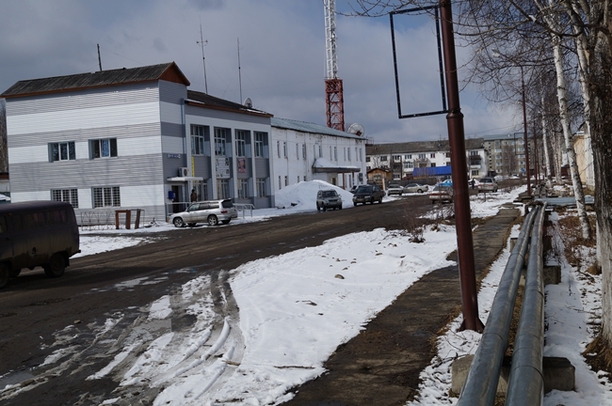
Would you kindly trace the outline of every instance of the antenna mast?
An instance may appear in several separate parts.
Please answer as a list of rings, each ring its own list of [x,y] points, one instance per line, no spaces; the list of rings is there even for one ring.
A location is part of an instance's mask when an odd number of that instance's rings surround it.
[[[242,95],[241,78],[241,72],[240,57],[240,53],[239,38],[237,38],[237,49],[238,63],[239,83],[239,94],[240,100],[239,98],[240,103],[243,103]]]
[[[323,0],[325,15],[326,41],[326,77],[325,81],[326,95],[326,110],[327,126],[344,132],[343,84],[342,80],[337,77],[336,33],[335,14],[335,0]]]
[[[202,24],[200,19],[200,41],[196,42],[201,46],[201,50],[203,63],[203,72],[205,88],[205,93],[208,94],[207,82],[206,71],[205,57],[204,50],[204,45],[206,45],[208,41],[204,41],[203,39],[202,28]]]

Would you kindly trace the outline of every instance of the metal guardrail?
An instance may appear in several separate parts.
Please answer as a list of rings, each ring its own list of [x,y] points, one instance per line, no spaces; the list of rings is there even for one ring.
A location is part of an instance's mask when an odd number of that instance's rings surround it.
[[[535,405],[542,404],[524,400],[526,395],[531,399],[533,391],[537,390],[537,382],[527,385],[524,379],[534,379],[535,370],[529,370],[528,378],[520,376],[526,369],[531,368],[539,362],[539,371],[541,376],[543,328],[538,332],[536,326],[543,322],[543,301],[538,307],[538,298],[527,298],[528,295],[541,295],[541,291],[532,286],[542,282],[542,245],[541,240],[544,206],[536,206],[526,217],[514,248],[507,263],[494,299],[485,329],[457,403],[458,406],[489,406],[494,404],[504,355],[508,344],[508,336],[518,289],[531,234],[531,249],[529,255],[529,269],[530,289],[525,289],[523,306],[529,306],[529,310],[523,307],[520,323],[525,323],[518,333],[530,336],[525,338],[517,338],[515,345],[515,355],[523,358],[512,368],[516,370],[510,380],[516,394],[507,396],[517,398],[515,405]],[[528,312],[542,312],[539,316]],[[533,323],[525,319],[534,318]],[[535,349],[531,346],[537,346],[539,341],[539,347]],[[525,392],[528,386],[530,394]]]

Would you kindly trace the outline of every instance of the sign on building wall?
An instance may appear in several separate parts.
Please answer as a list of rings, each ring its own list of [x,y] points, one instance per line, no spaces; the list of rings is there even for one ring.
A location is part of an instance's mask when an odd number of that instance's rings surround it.
[[[244,158],[238,158],[237,160],[238,172],[241,173],[246,173],[246,159]]]
[[[230,169],[229,158],[216,158],[216,170],[217,178],[229,179],[230,177]]]

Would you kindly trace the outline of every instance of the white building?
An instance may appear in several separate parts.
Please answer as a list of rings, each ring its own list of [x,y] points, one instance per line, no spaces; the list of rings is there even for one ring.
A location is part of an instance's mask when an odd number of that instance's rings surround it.
[[[356,136],[313,124],[272,118],[272,114],[188,89],[190,83],[174,62],[157,65],[20,81],[1,94],[6,100],[8,155],[11,199],[15,202],[30,200],[60,200],[72,203],[81,223],[114,221],[116,211],[140,209],[148,219],[164,219],[173,212],[185,209],[191,190],[195,189],[199,200],[225,198],[257,208],[274,207],[274,193],[284,186],[306,180],[321,179],[349,188],[364,171],[364,139]]]
[[[446,139],[437,141],[420,141],[400,143],[374,144],[367,146],[366,159],[367,170],[378,168],[392,171],[392,180],[397,181],[423,176],[442,177],[451,177],[451,156],[449,143]],[[468,176],[478,178],[486,176],[487,170],[485,163],[485,149],[483,145],[483,139],[465,139],[467,167]]]
[[[354,184],[364,183],[365,165],[365,139],[359,136],[320,125],[300,121],[276,118],[271,118],[273,151],[272,164],[275,179],[274,186],[275,192],[286,186],[304,181],[314,180],[322,180],[345,189],[350,189]]]

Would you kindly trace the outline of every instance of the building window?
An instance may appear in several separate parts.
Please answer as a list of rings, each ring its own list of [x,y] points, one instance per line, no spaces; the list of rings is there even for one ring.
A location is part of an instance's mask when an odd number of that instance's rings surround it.
[[[415,166],[413,166],[413,161],[406,161],[408,162],[404,162],[404,169],[411,169]]]
[[[236,131],[235,140],[236,156],[239,157],[246,157],[246,150],[247,138],[250,136],[249,131],[243,130],[238,130]]]
[[[278,179],[278,189],[280,190],[282,188],[281,177],[279,174]]]
[[[277,151],[277,155],[279,159],[281,156],[280,142],[281,141],[277,140],[277,145],[276,147]]]
[[[334,146],[334,161],[336,161],[337,163],[338,159],[337,148],[338,147]]]
[[[368,162],[370,162],[370,157],[368,156],[367,155],[365,161]]]
[[[265,151],[266,139],[267,133],[260,132],[256,132],[255,135],[255,155],[256,157],[265,158]]]
[[[382,156],[381,155],[380,160],[386,162],[388,158],[387,156]]]
[[[49,144],[50,158],[51,162],[59,161],[74,160],[76,159],[75,152],[75,142],[71,141],[69,142],[51,143]]]
[[[241,199],[247,199],[248,197],[248,180],[244,179],[238,179],[238,198]]]
[[[289,180],[288,181],[288,177],[289,176],[285,175],[285,179],[284,180],[285,186],[288,186]]]
[[[319,149],[318,156],[321,157],[323,156],[322,148],[322,145],[319,145],[318,151]]]
[[[436,157],[436,154],[434,153],[430,153],[430,158],[432,158],[432,159]]]
[[[426,154],[419,154],[418,157],[420,160],[424,160],[427,159],[426,156]]]
[[[396,161],[401,161],[401,155],[393,155],[393,160]]]
[[[348,161],[352,161],[351,155],[351,151],[350,146],[348,149],[347,147]]]
[[[90,144],[91,154],[92,159],[100,158],[115,157],[117,156],[117,142],[116,138],[107,139],[90,140]]]
[[[229,181],[229,179],[222,179],[218,178],[217,181],[217,188],[218,198],[223,199],[225,199],[230,198]]]
[[[296,159],[298,160],[300,159],[299,150],[299,144],[296,143]]]
[[[226,156],[226,143],[229,137],[231,130],[226,128],[215,128],[215,135],[214,139],[215,145],[215,156]]]
[[[307,151],[306,144],[302,144],[302,155],[304,160],[308,159],[307,158]]]
[[[94,208],[103,207],[121,207],[120,198],[120,188],[117,186],[113,186],[111,187],[93,187],[93,198]]]
[[[257,197],[265,197],[267,196],[266,187],[266,179],[264,178],[258,178],[257,181]]]
[[[192,155],[205,155],[204,144],[205,138],[209,136],[209,128],[206,126],[201,126],[191,125],[191,151]]]
[[[66,202],[70,203],[74,208],[78,208],[78,193],[76,188],[72,189],[51,189],[51,200],[55,201]]]
[[[404,155],[404,160],[411,160],[412,158],[412,154],[406,154],[408,155]]]
[[[288,158],[287,143],[288,142],[283,142],[283,154],[284,158]]]

